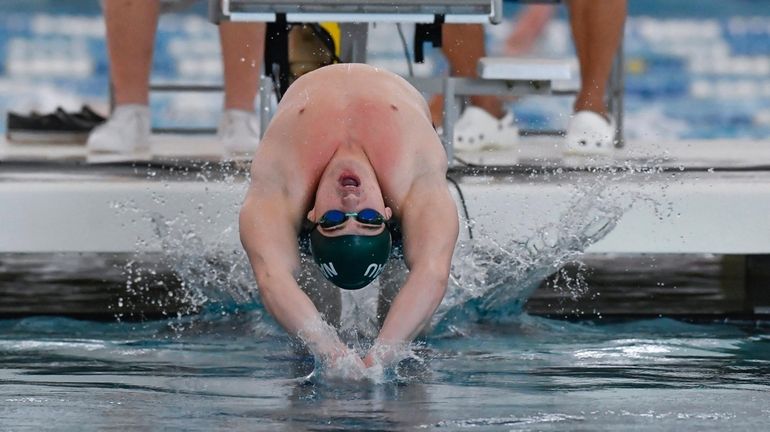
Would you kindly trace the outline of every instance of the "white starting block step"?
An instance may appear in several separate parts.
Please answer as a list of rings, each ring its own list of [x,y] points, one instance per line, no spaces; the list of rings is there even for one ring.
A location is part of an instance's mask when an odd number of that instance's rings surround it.
[[[515,155],[521,165],[506,165],[506,153],[484,152],[476,161],[496,166],[455,168],[449,174],[458,185],[448,184],[458,202],[462,218],[470,224],[476,238],[488,238],[503,244],[526,244],[547,232],[556,236],[543,238],[544,245],[582,232],[581,225],[607,224],[607,230],[586,251],[593,253],[689,253],[770,254],[770,146],[761,142],[674,142],[656,147],[637,142],[630,146],[636,152],[645,147],[660,159],[661,170],[630,174],[624,166],[641,165],[651,156],[619,153],[610,170],[577,170],[555,153],[553,141],[534,141]],[[29,146],[0,146],[0,253],[73,252],[158,252],[167,247],[168,236],[192,236],[198,244],[239,249],[237,214],[246,189],[245,166],[239,171],[204,159],[215,159],[215,140],[200,138],[155,139],[157,153],[170,156],[151,162],[98,165],[85,165],[83,147],[67,150],[46,145],[35,151]],[[619,211],[603,222],[608,207]],[[462,236],[467,239],[471,232],[464,228]],[[663,147],[671,148],[667,161]],[[710,148],[717,155],[708,159]]]
[[[287,22],[316,22],[329,21],[349,23],[382,22],[433,23],[439,15],[448,23],[499,23],[503,17],[502,0],[361,0],[357,1],[337,0],[211,0],[218,4],[217,9],[223,18],[233,21],[250,22],[271,22],[276,20],[277,14],[285,14]]]
[[[485,79],[491,79],[537,81],[545,80],[550,81],[565,80],[569,80],[573,78],[574,62],[560,59],[525,58],[495,57],[486,57],[479,60],[477,67],[479,77]]]

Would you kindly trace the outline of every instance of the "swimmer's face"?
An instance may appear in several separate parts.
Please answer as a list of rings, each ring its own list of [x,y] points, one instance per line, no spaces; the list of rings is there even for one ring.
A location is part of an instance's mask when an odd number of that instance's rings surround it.
[[[391,209],[385,205],[380,188],[375,175],[370,169],[349,164],[338,164],[334,166],[329,166],[320,179],[315,199],[315,206],[308,213],[307,218],[313,222],[318,222],[322,215],[330,210],[340,210],[347,213],[357,212],[363,209],[370,208],[378,211],[388,220],[392,215]],[[319,231],[325,236],[358,235],[377,235],[387,228],[383,225],[375,227],[363,224],[353,218],[349,218],[342,224],[329,230],[318,227]]]

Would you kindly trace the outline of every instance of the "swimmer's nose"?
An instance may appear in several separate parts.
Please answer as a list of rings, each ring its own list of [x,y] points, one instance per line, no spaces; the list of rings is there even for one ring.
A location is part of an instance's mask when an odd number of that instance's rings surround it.
[[[347,194],[342,197],[343,210],[347,212],[351,212],[355,211],[360,200],[358,196],[354,194]]]

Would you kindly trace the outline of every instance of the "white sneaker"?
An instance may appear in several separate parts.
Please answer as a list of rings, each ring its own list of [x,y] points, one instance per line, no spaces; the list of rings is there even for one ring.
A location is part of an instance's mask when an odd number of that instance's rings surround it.
[[[616,129],[613,120],[609,121],[599,114],[592,111],[578,111],[571,118],[569,122],[565,138],[564,153],[575,155],[607,155],[613,152],[615,141],[615,133]]]
[[[150,152],[150,115],[149,106],[131,104],[117,106],[106,123],[96,127],[89,135],[86,145],[89,152],[104,153],[112,153],[124,155],[144,153]]]
[[[477,151],[489,149],[497,149],[512,148],[517,145],[519,137],[519,130],[515,123],[514,115],[509,111],[502,119],[498,119],[482,109],[474,106],[467,106],[455,125],[454,138],[454,150],[463,152],[468,151]]]
[[[224,111],[220,120],[217,134],[224,150],[224,155],[225,159],[247,158],[252,156],[258,145],[260,140],[260,132],[259,121],[255,113],[241,110],[230,109]]]

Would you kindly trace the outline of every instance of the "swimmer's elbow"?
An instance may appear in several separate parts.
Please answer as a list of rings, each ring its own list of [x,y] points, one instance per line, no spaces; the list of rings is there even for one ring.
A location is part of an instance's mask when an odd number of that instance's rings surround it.
[[[260,252],[255,254],[250,260],[258,287],[273,290],[277,289],[280,290],[287,285],[296,284],[296,280],[299,276],[300,267],[298,262],[284,256],[269,253],[265,254]]]
[[[448,284],[448,272],[436,276],[434,280],[435,282],[434,289],[434,293],[437,299],[437,303],[440,303],[444,296],[447,290]]]
[[[430,318],[438,308],[445,296],[448,284],[448,274],[444,273],[438,273],[430,275],[430,276],[423,285],[422,289],[426,290],[425,297],[425,319],[421,327],[423,328],[428,325]]]
[[[451,255],[446,259],[437,259],[434,257],[427,257],[421,256],[414,258],[407,257],[407,266],[411,272],[417,272],[422,275],[422,280],[427,280],[436,281],[437,284],[447,284],[451,267]]]
[[[270,270],[258,267],[257,266],[254,270],[255,278],[259,294],[265,303],[270,303],[269,301],[265,301],[273,295],[277,288],[278,282],[275,276]]]
[[[272,270],[268,266],[260,265],[256,265],[254,268],[254,274],[259,294],[265,304],[272,304],[272,299],[281,291],[281,287],[287,284],[286,274]]]
[[[278,309],[276,305],[278,301],[278,288],[279,282],[271,275],[269,271],[260,271],[255,269],[255,275],[257,286],[257,292],[266,310],[271,316],[275,316]]]
[[[449,269],[443,266],[437,265],[423,269],[423,281],[425,281],[424,285],[429,291],[436,306],[442,301],[447,289],[449,278]]]
[[[255,242],[255,238],[257,234],[257,230],[255,224],[256,218],[254,209],[249,204],[247,200],[241,208],[239,215],[239,235],[241,243],[247,253],[251,253],[251,250]]]

